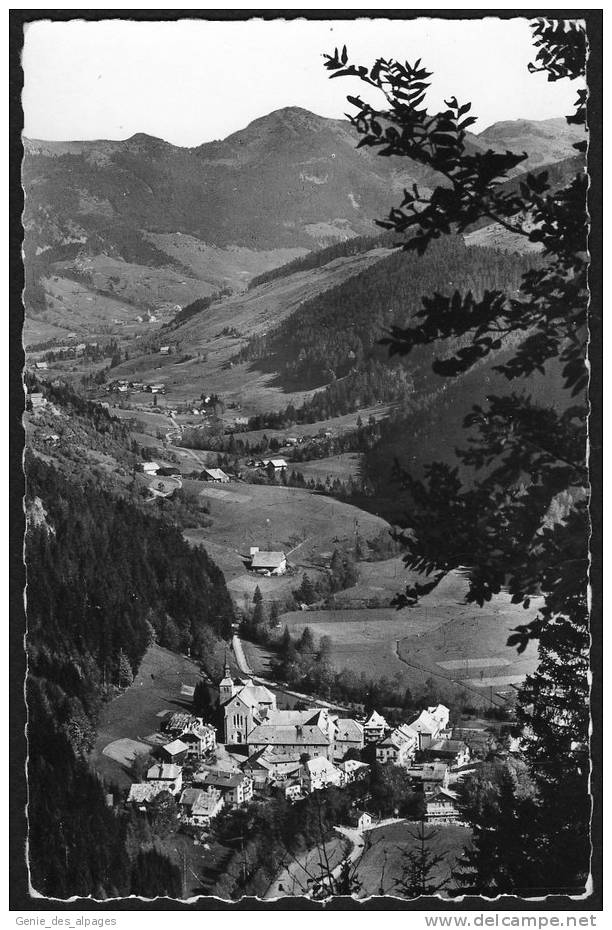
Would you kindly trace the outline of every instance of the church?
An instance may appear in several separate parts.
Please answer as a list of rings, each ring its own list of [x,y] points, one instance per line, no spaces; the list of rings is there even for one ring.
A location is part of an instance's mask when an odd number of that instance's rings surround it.
[[[277,711],[276,696],[264,686],[254,684],[251,678],[241,679],[233,679],[227,660],[224,669],[224,676],[219,685],[220,701],[224,711],[224,743],[229,744],[246,744],[248,736],[252,731],[264,721],[270,711]]]

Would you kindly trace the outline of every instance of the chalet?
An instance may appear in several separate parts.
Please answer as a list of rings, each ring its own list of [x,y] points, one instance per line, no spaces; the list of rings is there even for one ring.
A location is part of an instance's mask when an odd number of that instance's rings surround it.
[[[171,346],[168,345],[164,346],[160,346],[159,351],[161,355],[169,355],[170,353],[170,347]]]
[[[163,763],[156,763],[150,767],[147,773],[147,780],[162,785],[161,790],[166,790],[175,795],[179,793],[182,787],[182,769],[180,765]]]
[[[286,572],[287,566],[285,553],[281,551],[266,551],[260,550],[256,547],[252,547],[251,552],[251,563],[250,568],[257,573],[267,575],[281,575]]]
[[[425,755],[427,759],[432,761],[439,760],[449,765],[450,768],[458,768],[467,764],[470,757],[470,752],[468,746],[462,740],[452,739],[440,739],[432,742],[425,751]]]
[[[284,458],[276,458],[272,459],[265,459],[261,460],[257,463],[257,467],[261,469],[267,469],[271,463],[274,468],[275,472],[279,472],[283,470],[283,469],[287,469],[288,465]]]
[[[353,759],[341,761],[337,766],[344,774],[346,783],[362,780],[370,770],[370,766],[367,764]]]
[[[201,480],[219,483],[227,483],[231,480],[224,471],[219,468],[204,468],[200,475]]]
[[[244,804],[251,800],[253,796],[253,781],[248,775],[241,771],[237,772],[213,770],[194,775],[194,783],[200,785],[213,788],[221,792],[225,804],[234,807]]]
[[[364,739],[366,744],[373,742],[379,742],[382,738],[386,729],[388,729],[386,721],[382,716],[375,711],[373,711],[363,727]]]
[[[304,794],[309,794],[316,790],[318,790],[332,786],[339,787],[343,787],[345,783],[344,773],[324,757],[321,757],[307,760],[302,766],[300,773],[300,783]]]
[[[412,762],[418,746],[418,737],[408,725],[402,724],[387,734],[376,746],[376,761],[380,763],[391,762],[397,765],[406,766]]]
[[[49,367],[48,362],[44,361],[39,361],[35,363],[35,368],[38,370],[48,370]]]
[[[352,809],[347,816],[347,823],[358,830],[358,832],[362,833],[371,828],[372,824],[372,816],[367,812],[357,809]]]
[[[457,796],[455,793],[445,788],[439,788],[432,793],[427,797],[425,802],[426,812],[426,821],[432,823],[449,823],[456,822],[459,818],[459,810]]]
[[[142,462],[142,471],[146,474],[150,476],[156,476],[160,468],[159,464],[153,461],[148,462]]]
[[[166,762],[173,763],[178,766],[182,764],[186,759],[188,754],[188,746],[178,738],[161,747],[160,754],[161,758]]]

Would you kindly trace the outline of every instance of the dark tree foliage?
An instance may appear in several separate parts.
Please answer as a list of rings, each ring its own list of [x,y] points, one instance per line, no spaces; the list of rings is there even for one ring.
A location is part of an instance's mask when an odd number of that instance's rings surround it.
[[[433,852],[430,845],[437,835],[437,830],[426,827],[422,819],[414,830],[409,830],[408,833],[415,842],[416,848],[406,851],[403,856],[403,873],[397,884],[397,890],[405,897],[412,898],[427,895],[434,895],[448,884],[448,879],[445,875],[441,880],[439,876],[440,867],[445,861],[445,855]]]
[[[131,878],[132,882],[132,893],[147,898],[152,898],[165,896],[176,899],[182,896],[182,885],[179,868],[156,850],[140,851],[132,868]]]
[[[439,242],[423,257],[392,254],[345,281],[303,304],[271,333],[253,338],[237,356],[240,361],[252,361],[278,371],[283,384],[297,384],[303,387],[314,387],[345,376],[374,360],[388,368],[390,363],[379,342],[387,330],[402,325],[418,313],[422,296],[447,286],[449,282],[479,297],[501,287],[518,288],[524,273],[538,263],[535,257],[503,253],[487,248],[466,246],[461,236],[453,236]],[[394,370],[422,368],[422,377],[429,378],[429,353],[424,367],[421,359],[394,366]]]
[[[520,887],[525,895],[540,893],[545,887],[575,892],[582,888],[589,870],[588,723],[589,619],[587,601],[589,519],[587,507],[586,428],[588,267],[586,194],[588,181],[583,167],[560,189],[552,190],[547,172],[527,175],[517,187],[503,184],[526,156],[522,154],[471,151],[465,139],[471,105],[451,98],[443,111],[429,114],[425,104],[430,73],[421,65],[378,59],[372,68],[351,64],[346,49],[326,57],[333,78],[351,74],[384,93],[387,106],[377,109],[357,97],[348,98],[358,111],[350,118],[365,144],[384,156],[406,156],[437,171],[441,183],[429,194],[413,187],[380,225],[406,236],[404,249],[424,255],[434,241],[486,218],[542,247],[543,264],[525,271],[517,294],[495,288],[479,294],[452,288],[424,299],[422,309],[407,327],[395,326],[386,341],[391,353],[404,357],[426,345],[436,346],[435,372],[446,377],[467,371],[508,345],[510,352],[496,368],[510,382],[559,365],[566,397],[548,408],[519,393],[490,397],[488,405],[476,407],[464,423],[471,431],[469,446],[461,455],[463,466],[473,474],[469,483],[449,464],[433,463],[422,482],[409,473],[402,475],[412,503],[403,538],[408,566],[436,575],[462,565],[470,568],[470,600],[482,604],[504,588],[526,609],[526,620],[508,641],[522,651],[531,637],[539,640],[539,667],[521,690],[519,714],[524,754],[535,790],[531,813],[504,874],[492,875],[487,886]],[[532,70],[546,70],[549,80],[584,78],[586,38],[582,22],[539,20],[532,26],[538,54]],[[570,122],[586,123],[586,92],[581,90]],[[542,593],[545,605],[538,611],[530,602],[533,594]],[[507,790],[500,794],[502,807],[514,804]],[[506,843],[509,839],[494,829],[495,842]]]
[[[97,714],[104,698],[113,694],[112,686],[127,686],[150,642],[153,629],[160,644],[171,645],[168,630],[174,631],[176,649],[188,641],[197,655],[201,638],[211,629],[224,636],[231,630],[232,608],[222,574],[202,550],[191,550],[175,527],[145,514],[128,501],[111,497],[90,481],[78,487],[34,455],[26,461],[28,522],[26,541],[27,590],[28,718],[29,851],[34,885],[39,892],[60,897],[75,894],[106,896],[131,892],[125,849],[125,825],[105,804],[103,788],[84,760],[93,744]]]
[[[338,242],[324,248],[315,250],[302,257],[293,260],[276,268],[271,269],[251,279],[248,286],[249,291],[258,286],[301,271],[322,267],[338,258],[356,255],[377,248],[389,247],[394,243],[391,235],[387,234],[380,234],[376,236],[358,236]]]

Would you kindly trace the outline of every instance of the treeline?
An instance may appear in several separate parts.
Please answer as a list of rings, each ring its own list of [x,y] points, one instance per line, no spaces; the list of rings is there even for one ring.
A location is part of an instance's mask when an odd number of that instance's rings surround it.
[[[70,483],[51,466],[30,454],[26,460],[28,526],[26,534],[28,697],[30,864],[34,888],[42,894],[63,898],[73,894],[106,897],[136,893],[153,895],[177,892],[177,873],[167,860],[151,850],[145,861],[128,852],[131,820],[105,804],[105,788],[87,766],[86,757],[93,745],[97,716],[103,701],[131,681],[148,646],[155,641],[177,651],[189,648],[194,655],[208,648],[210,631],[227,637],[234,614],[222,574],[202,549],[190,549],[174,526],[145,514],[128,501],[110,497],[92,482]]]
[[[278,267],[262,273],[251,280],[248,286],[249,290],[261,285],[293,274],[302,271],[322,267],[338,258],[360,254],[376,248],[392,247],[397,239],[396,233],[383,233],[378,235],[368,236],[358,236],[335,243],[327,247],[313,251],[302,257],[298,258]]]
[[[353,370],[360,370],[370,359],[387,360],[387,352],[378,343],[390,326],[403,324],[421,308],[422,297],[435,292],[450,294],[456,290],[471,291],[479,298],[485,290],[503,289],[508,292],[518,289],[523,274],[539,260],[531,256],[521,256],[479,247],[468,248],[460,235],[437,242],[424,256],[398,251],[337,286],[304,303],[273,332],[250,342],[238,352],[237,361],[257,363],[259,367],[277,371],[282,385],[310,388],[342,378]]]

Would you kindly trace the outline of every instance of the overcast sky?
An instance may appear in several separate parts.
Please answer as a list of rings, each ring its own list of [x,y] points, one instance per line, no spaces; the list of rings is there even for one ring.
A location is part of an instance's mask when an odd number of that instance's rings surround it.
[[[369,65],[378,55],[412,61],[419,57],[433,74],[429,107],[439,106],[445,96],[456,95],[460,102],[473,101],[473,114],[479,116],[476,133],[496,121],[520,118],[542,119],[569,114],[577,91],[567,80],[549,84],[544,75],[529,75],[526,64],[535,56],[527,19],[448,21],[422,18],[410,21],[369,20],[314,22],[305,20],[285,21],[210,22],[186,19],[173,23],[107,21],[37,22],[26,27],[23,63],[26,78],[23,97],[26,137],[45,139],[123,139],[142,131],[179,145],[192,146],[229,135],[260,116],[285,106],[300,106],[324,116],[342,117],[350,108],[345,99],[348,92],[367,96],[367,87],[345,79],[331,80],[323,67],[322,54],[346,43],[352,60]]]

